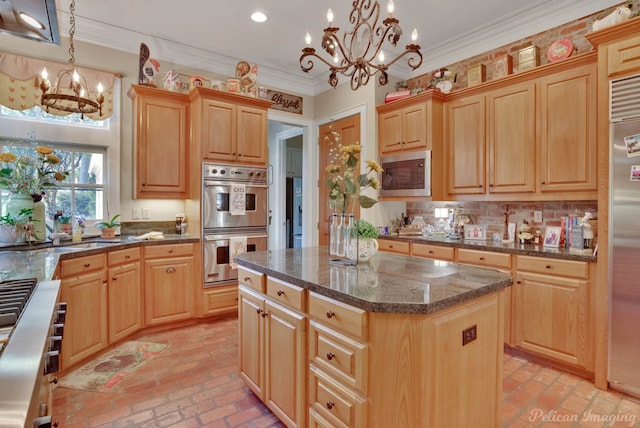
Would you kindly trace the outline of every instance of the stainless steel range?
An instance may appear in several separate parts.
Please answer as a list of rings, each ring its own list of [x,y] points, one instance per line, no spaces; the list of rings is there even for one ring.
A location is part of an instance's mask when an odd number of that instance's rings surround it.
[[[259,167],[204,163],[203,168],[202,212],[204,288],[237,282],[237,268],[233,263],[233,254],[245,251],[259,251],[267,249],[267,227],[268,185],[267,168]]]
[[[0,352],[0,427],[40,427],[51,426],[51,416],[50,412],[52,385],[58,380],[50,375],[59,369],[60,355],[65,309],[58,301],[60,285],[60,281],[42,281],[38,283],[36,279],[19,279],[0,282],[0,341],[2,348]]]

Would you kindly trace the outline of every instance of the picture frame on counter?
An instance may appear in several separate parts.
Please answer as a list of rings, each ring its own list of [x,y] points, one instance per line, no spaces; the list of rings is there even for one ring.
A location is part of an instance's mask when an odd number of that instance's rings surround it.
[[[561,232],[561,227],[550,226],[546,227],[543,242],[543,247],[553,247],[558,248],[559,244]]]
[[[464,226],[464,239],[471,240],[486,240],[487,238],[486,229],[486,225],[466,224]]]

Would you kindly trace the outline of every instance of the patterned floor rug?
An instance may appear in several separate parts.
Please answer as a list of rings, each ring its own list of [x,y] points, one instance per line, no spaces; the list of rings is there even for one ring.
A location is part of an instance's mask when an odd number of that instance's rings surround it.
[[[142,364],[166,349],[170,345],[166,344],[133,341],[129,341],[78,368],[60,379],[60,386],[70,388],[105,392],[117,384]]]

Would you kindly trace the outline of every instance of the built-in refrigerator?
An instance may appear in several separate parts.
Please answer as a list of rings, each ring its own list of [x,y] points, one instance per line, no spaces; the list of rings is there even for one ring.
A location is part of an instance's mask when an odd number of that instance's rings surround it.
[[[611,82],[611,117],[609,219],[609,277],[610,291],[608,380],[611,387],[636,396],[640,396],[640,76]]]
[[[286,185],[286,210],[287,248],[300,248],[302,241],[302,177],[294,177],[292,178],[287,178]]]

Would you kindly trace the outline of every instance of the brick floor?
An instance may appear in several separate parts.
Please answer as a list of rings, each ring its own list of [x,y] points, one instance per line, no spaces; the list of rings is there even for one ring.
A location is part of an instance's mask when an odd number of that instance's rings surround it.
[[[110,391],[102,393],[58,387],[54,393],[54,420],[58,421],[60,427],[81,428],[125,428],[190,427],[227,428],[231,427],[262,428],[281,427],[280,421],[255,396],[238,377],[237,319],[225,319],[166,331],[146,334],[136,338],[152,342],[169,343],[170,347],[138,368]],[[587,428],[596,427],[640,427],[640,401],[617,392],[597,390],[589,381],[505,353],[504,358],[503,427]]]

